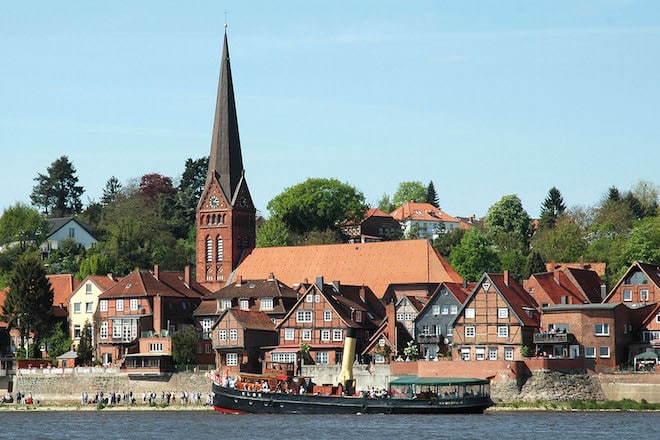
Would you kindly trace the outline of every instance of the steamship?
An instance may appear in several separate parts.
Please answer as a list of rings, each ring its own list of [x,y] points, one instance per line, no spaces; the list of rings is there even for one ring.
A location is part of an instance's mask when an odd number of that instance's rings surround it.
[[[312,377],[294,377],[241,374],[237,383],[226,384],[227,380],[214,379],[212,388],[214,395],[213,401],[214,409],[224,413],[307,414],[453,414],[483,413],[485,409],[493,405],[490,395],[489,381],[475,378],[454,378],[403,376],[390,381],[388,389],[382,395],[355,394],[355,381],[352,374],[355,349],[355,335],[350,328],[345,341],[342,366],[337,385],[315,385]]]

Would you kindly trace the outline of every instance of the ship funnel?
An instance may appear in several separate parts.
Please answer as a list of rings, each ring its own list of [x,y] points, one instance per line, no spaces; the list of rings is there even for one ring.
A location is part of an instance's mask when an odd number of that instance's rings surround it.
[[[356,343],[356,329],[352,328],[347,328],[344,342],[344,346],[342,364],[342,368],[338,377],[338,382],[343,388],[345,394],[350,395],[354,394],[355,390],[355,381],[353,375],[353,367],[355,355]]]

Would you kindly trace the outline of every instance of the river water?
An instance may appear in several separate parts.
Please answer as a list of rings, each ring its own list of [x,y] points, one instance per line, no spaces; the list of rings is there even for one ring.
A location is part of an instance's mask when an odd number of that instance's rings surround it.
[[[660,412],[529,412],[525,411],[507,412],[490,412],[483,415],[441,415],[425,416],[391,415],[313,416],[293,415],[229,415],[208,411],[154,411],[10,412],[0,412],[0,439],[95,439],[103,440],[126,439],[161,439],[204,440],[217,439],[254,440],[258,439],[309,440],[342,439],[360,440],[373,439],[379,440],[392,439],[476,439],[480,440],[531,439],[593,440],[660,439]]]

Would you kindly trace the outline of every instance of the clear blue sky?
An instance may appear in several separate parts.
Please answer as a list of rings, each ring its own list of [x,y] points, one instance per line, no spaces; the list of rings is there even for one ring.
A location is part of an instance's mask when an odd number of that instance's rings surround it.
[[[176,178],[182,173],[185,159],[208,155],[226,11],[231,58],[246,176],[258,209],[265,213],[267,202],[286,188],[310,177],[334,177],[358,187],[374,206],[385,192],[392,195],[400,181],[434,182],[443,209],[452,215],[482,215],[505,194],[518,194],[530,215],[535,216],[550,187],[558,186],[568,206],[595,204],[612,184],[626,191],[642,178],[658,184],[660,169],[660,1],[605,1],[216,1],[174,1],[100,2],[78,1],[17,1],[4,3],[0,12],[0,146],[3,167],[0,176],[0,210],[20,201],[28,203],[35,177],[63,154],[70,158],[86,191],[82,201],[99,198],[106,181],[113,175],[125,183],[152,171]]]

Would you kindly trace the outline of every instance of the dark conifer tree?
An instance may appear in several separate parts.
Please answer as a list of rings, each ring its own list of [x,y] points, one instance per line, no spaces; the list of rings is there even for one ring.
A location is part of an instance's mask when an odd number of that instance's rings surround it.
[[[427,188],[426,203],[428,203],[432,205],[437,208],[439,208],[439,198],[436,192],[434,185],[432,181],[430,181]]]
[[[549,192],[541,207],[541,215],[539,221],[539,229],[541,230],[553,228],[556,224],[557,220],[566,209],[561,193],[556,187],[552,187]]]

